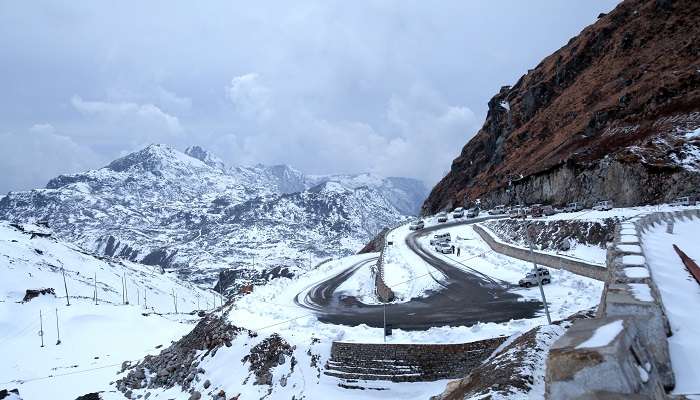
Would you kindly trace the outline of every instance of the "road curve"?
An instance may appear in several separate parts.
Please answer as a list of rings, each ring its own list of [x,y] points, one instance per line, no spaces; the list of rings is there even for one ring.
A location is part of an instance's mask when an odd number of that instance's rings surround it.
[[[533,318],[542,309],[542,302],[526,300],[519,295],[509,291],[510,285],[474,271],[469,272],[451,265],[420,246],[416,240],[421,237],[429,234],[434,231],[457,225],[470,224],[489,219],[485,217],[440,224],[409,234],[405,240],[410,249],[441,273],[443,277],[434,277],[442,286],[441,290],[431,293],[427,297],[411,300],[404,303],[395,303],[384,305],[369,305],[362,303],[356,298],[336,291],[339,286],[360,268],[376,262],[376,258],[360,261],[332,277],[308,288],[296,296],[295,302],[300,306],[314,311],[321,322],[353,326],[364,324],[374,327],[383,327],[385,310],[387,322],[395,328],[407,330],[423,330],[439,326],[468,326],[480,322],[504,322],[513,319]]]

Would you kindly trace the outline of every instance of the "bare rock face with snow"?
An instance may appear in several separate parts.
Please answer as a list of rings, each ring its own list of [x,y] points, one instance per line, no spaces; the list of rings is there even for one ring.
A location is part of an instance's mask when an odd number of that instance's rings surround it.
[[[421,182],[404,178],[383,178],[371,174],[316,176],[307,176],[287,166],[226,167],[222,161],[198,146],[190,147],[183,153],[162,145],[150,145],[144,149],[118,159],[103,168],[72,175],[62,175],[49,181],[46,188],[23,192],[12,192],[0,199],[0,219],[23,222],[42,221],[48,223],[55,234],[99,255],[116,257],[177,270],[184,277],[194,282],[211,283],[223,269],[241,271],[235,286],[264,280],[269,267],[305,268],[322,259],[355,253],[370,238],[383,228],[416,213],[426,192]]]
[[[700,37],[700,3],[692,0],[667,1],[647,0],[626,0],[536,66],[511,87],[506,85],[489,102],[489,109],[484,126],[465,146],[453,163],[450,171],[435,187],[422,208],[426,214],[479,198],[488,205],[516,202],[563,204],[572,201],[592,202],[611,198],[620,207],[673,199],[677,196],[690,194],[700,186],[700,76],[698,60]],[[508,190],[509,181],[513,183],[515,190]]]

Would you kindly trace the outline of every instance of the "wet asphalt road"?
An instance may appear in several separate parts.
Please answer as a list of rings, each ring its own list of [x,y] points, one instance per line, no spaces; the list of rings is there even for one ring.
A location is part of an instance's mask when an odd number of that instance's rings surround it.
[[[295,300],[298,305],[314,311],[321,322],[353,326],[364,324],[374,327],[382,327],[386,310],[387,325],[406,330],[423,330],[439,326],[468,326],[480,322],[504,322],[512,319],[533,318],[542,308],[541,302],[527,300],[508,290],[514,288],[509,284],[474,271],[466,272],[467,267],[457,268],[437,257],[431,249],[424,249],[417,242],[418,238],[428,235],[437,230],[456,225],[476,223],[488,218],[477,218],[455,222],[445,223],[423,229],[407,236],[406,243],[409,248],[440,272],[420,279],[435,279],[441,286],[441,290],[431,293],[425,298],[411,300],[405,303],[381,305],[367,305],[360,302],[354,297],[337,291],[338,287],[360,268],[376,262],[376,258],[356,263],[340,273],[298,294]]]

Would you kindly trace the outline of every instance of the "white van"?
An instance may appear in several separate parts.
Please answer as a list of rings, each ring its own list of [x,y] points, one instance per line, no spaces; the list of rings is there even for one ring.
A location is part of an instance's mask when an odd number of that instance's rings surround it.
[[[603,200],[605,201],[600,201],[595,204],[593,208],[594,210],[601,211],[607,211],[612,209],[613,207],[613,202],[610,200]]]

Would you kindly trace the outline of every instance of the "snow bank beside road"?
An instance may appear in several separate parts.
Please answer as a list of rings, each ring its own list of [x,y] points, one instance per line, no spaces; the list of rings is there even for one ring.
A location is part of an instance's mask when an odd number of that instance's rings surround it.
[[[412,299],[424,297],[431,292],[438,291],[441,287],[432,277],[441,276],[439,272],[410,249],[406,244],[406,237],[413,232],[408,229],[408,225],[406,224],[395,229],[387,235],[387,242],[392,242],[385,248],[385,271],[384,278],[385,282],[392,290],[396,297],[395,302],[406,302]]]
[[[691,258],[700,262],[700,247],[697,240],[700,235],[700,221],[696,219],[690,221],[676,221],[673,234],[667,234],[665,224],[656,225],[643,235],[643,247],[652,276],[659,289],[664,307],[670,323],[673,335],[668,338],[671,361],[676,379],[676,386],[673,393],[679,394],[700,393],[700,365],[698,361],[700,357],[700,321],[697,317],[697,305],[700,305],[700,287],[687,270],[681,260],[672,247],[674,243]]]

